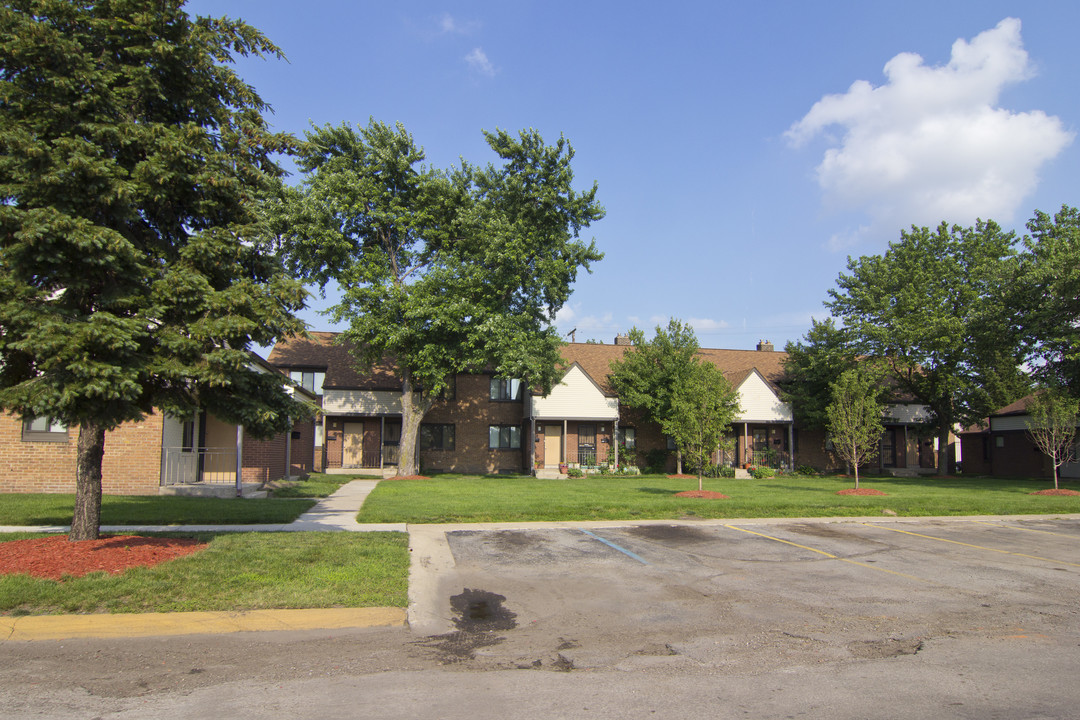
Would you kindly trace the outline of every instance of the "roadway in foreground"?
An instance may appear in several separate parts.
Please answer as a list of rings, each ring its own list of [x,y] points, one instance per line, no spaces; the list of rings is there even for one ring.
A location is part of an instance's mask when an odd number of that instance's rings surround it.
[[[907,519],[903,522],[734,521],[625,523],[601,527],[424,527],[436,549],[425,549],[432,605],[409,608],[421,621],[412,628],[357,628],[101,640],[66,640],[0,644],[0,715],[6,718],[267,717],[324,718],[689,717],[957,718],[1076,717],[1080,701],[1080,518],[1001,518]]]

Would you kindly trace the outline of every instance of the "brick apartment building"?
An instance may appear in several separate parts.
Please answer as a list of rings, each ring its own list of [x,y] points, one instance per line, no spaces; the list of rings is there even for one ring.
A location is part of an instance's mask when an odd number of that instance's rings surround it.
[[[106,434],[102,471],[102,493],[141,495],[156,494],[173,487],[237,486],[238,457],[240,485],[248,486],[287,476],[304,474],[314,469],[314,420],[297,423],[291,431],[267,440],[253,438],[236,425],[225,423],[204,412],[189,418],[176,418],[156,412],[139,421],[126,423]],[[78,428],[67,428],[47,418],[24,420],[12,415],[0,414],[0,492],[74,492]],[[254,355],[252,364],[266,372],[278,372]],[[299,389],[295,390],[311,403],[317,402],[316,396]]]
[[[546,397],[514,380],[487,374],[457,375],[450,397],[436,401],[422,423],[418,451],[423,472],[516,473],[612,463],[642,465],[650,454],[669,452],[670,443],[655,424],[643,422],[633,410],[621,404],[609,381],[610,364],[630,349],[628,336],[618,336],[613,344],[571,343],[563,347],[564,376]],[[277,343],[267,360],[307,389],[321,396],[322,414],[315,427],[315,466],[329,472],[367,470],[391,474],[397,465],[401,430],[400,383],[392,366],[384,363],[362,371],[335,333],[319,332]],[[764,341],[754,350],[702,349],[700,356],[720,368],[739,394],[741,411],[732,427],[736,441],[734,456],[716,460],[735,465],[751,464],[790,468],[803,464],[830,470],[841,466],[822,432],[798,428],[790,404],[781,401],[777,383],[783,376],[785,354]],[[876,467],[911,472],[933,472],[936,461],[934,440],[920,437],[914,428],[926,418],[923,406],[897,403],[887,409],[886,429]],[[669,470],[674,468],[673,452],[668,459]]]

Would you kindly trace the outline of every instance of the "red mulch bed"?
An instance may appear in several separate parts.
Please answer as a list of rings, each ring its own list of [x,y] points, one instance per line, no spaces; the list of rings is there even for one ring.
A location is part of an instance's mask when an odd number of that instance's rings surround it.
[[[1067,496],[1075,496],[1080,495],[1080,491],[1073,490],[1069,489],[1060,488],[1056,489],[1047,489],[1029,493],[1035,495]]]
[[[665,477],[672,479],[697,479],[697,475],[683,474],[672,474]]]
[[[697,498],[710,499],[729,499],[729,497],[721,493],[712,491],[685,491],[674,494],[677,497]]]
[[[117,575],[135,566],[151,566],[204,549],[208,545],[194,539],[132,536],[104,536],[97,540],[69,542],[64,534],[50,537],[11,541],[0,543],[0,574],[26,573],[34,577],[59,580],[65,576],[78,577],[91,572],[102,571]]]
[[[883,496],[887,494],[876,489],[866,488],[852,488],[839,491],[835,494],[842,495],[860,495],[864,496],[871,495]]]

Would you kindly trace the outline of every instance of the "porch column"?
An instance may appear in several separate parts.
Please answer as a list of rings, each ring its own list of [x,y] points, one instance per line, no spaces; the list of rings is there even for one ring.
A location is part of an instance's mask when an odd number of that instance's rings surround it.
[[[619,455],[618,432],[618,417],[616,417],[613,422],[612,441],[614,448],[614,458],[615,468],[618,468],[619,464]]]
[[[384,456],[383,445],[385,434],[385,416],[380,416],[380,424],[379,445],[378,450],[380,462],[379,466],[380,471],[384,469]],[[400,454],[399,456],[399,464],[400,462]],[[400,473],[400,468],[398,472]]]
[[[748,427],[748,423],[744,422],[744,432],[743,441],[744,439],[742,456],[740,459],[744,465],[748,463],[747,455],[749,455]]]
[[[567,438],[568,424],[566,419],[563,420],[563,429],[561,441],[561,448],[560,453],[562,457],[559,464],[567,463],[569,462],[567,458]]]
[[[243,425],[237,424],[236,451],[236,464],[235,477],[236,497],[242,497],[242,462],[243,440]]]

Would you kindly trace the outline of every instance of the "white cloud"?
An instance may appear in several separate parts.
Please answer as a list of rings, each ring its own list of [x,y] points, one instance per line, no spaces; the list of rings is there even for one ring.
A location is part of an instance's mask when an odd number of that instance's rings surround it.
[[[698,333],[707,333],[722,329],[728,328],[729,324],[726,321],[707,318],[690,318],[686,321]]]
[[[784,134],[795,148],[822,134],[830,144],[816,173],[827,203],[835,209],[863,211],[872,219],[869,225],[834,236],[829,245],[835,249],[858,243],[861,237],[882,232],[895,233],[911,225],[935,225],[941,220],[969,224],[979,217],[1010,222],[1023,199],[1036,189],[1039,168],[1066,147],[1073,139],[1060,120],[1041,111],[1013,112],[996,106],[1003,88],[1030,78],[1034,73],[1020,37],[1020,20],[1008,18],[968,42],[961,38],[953,44],[950,62],[944,66],[928,67],[917,54],[901,53],[883,67],[887,82],[878,88],[863,80],[855,81],[845,94],[825,96]],[[829,139],[826,129],[840,126],[843,136]]]
[[[460,21],[456,19],[448,13],[444,13],[436,19],[440,34],[452,34],[467,35],[472,33],[479,28],[479,22],[475,21]]]
[[[494,77],[496,70],[482,49],[477,47],[467,54],[464,59],[469,66],[475,71],[487,77]]]

